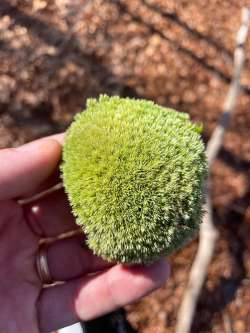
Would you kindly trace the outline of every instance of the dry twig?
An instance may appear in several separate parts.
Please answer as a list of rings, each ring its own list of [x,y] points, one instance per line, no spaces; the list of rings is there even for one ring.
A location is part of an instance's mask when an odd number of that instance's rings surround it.
[[[225,333],[233,333],[233,329],[232,328],[230,316],[226,313],[225,313],[222,318],[223,318],[224,327],[225,331]]]
[[[177,320],[176,333],[189,333],[190,331],[198,299],[206,277],[208,267],[212,259],[217,238],[218,238],[218,232],[213,222],[212,207],[209,188],[210,182],[210,174],[211,166],[222,146],[224,135],[228,127],[229,122],[237,101],[237,98],[241,88],[240,83],[240,78],[245,59],[244,46],[246,42],[248,33],[250,14],[250,9],[244,8],[242,10],[242,23],[236,37],[236,47],[234,53],[234,70],[229,90],[224,104],[222,117],[218,125],[215,129],[207,146],[206,150],[208,162],[209,172],[207,184],[207,189],[205,209],[206,212],[200,230],[198,250],[192,266],[187,287],[179,311]]]

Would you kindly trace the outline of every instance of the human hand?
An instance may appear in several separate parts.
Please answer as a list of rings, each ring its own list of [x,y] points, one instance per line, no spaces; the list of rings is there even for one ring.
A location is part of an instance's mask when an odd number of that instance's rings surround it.
[[[76,236],[51,243],[47,249],[47,259],[51,276],[54,281],[64,281],[65,283],[44,288],[37,272],[35,263],[40,239],[54,236],[76,229],[76,225],[63,190],[52,193],[29,204],[20,205],[18,200],[36,193],[58,182],[58,165],[61,155],[61,149],[62,135],[57,135],[35,141],[18,148],[2,149],[0,153],[0,300],[1,307],[0,316],[0,332],[9,333],[29,333],[48,332],[72,324],[80,320],[90,320],[136,300],[162,285],[168,276],[169,270],[167,262],[163,259],[150,266],[126,266],[118,264],[111,265],[100,258],[93,255],[84,243],[83,236]]]

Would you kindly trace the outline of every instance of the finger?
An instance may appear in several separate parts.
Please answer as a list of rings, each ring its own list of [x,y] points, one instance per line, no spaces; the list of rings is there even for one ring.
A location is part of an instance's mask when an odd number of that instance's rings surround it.
[[[75,222],[75,218],[73,217],[69,203],[65,194],[63,190],[59,190],[49,195],[30,204],[24,206],[24,210],[28,223],[33,231],[34,232],[41,237],[53,237],[58,235],[78,228]]]
[[[19,197],[33,191],[41,186],[41,185],[55,170],[60,159],[61,153],[61,145],[55,140],[46,138],[25,145],[18,148],[3,149],[0,153],[0,200]]]
[[[48,136],[48,138],[50,138],[57,141],[59,144],[63,145],[65,136],[65,133],[58,133],[60,134],[56,134]]]
[[[23,205],[27,203],[32,202],[38,198],[45,196],[49,193],[53,192],[54,190],[62,187],[62,181],[60,176],[60,172],[59,168],[55,168],[57,169],[48,177],[48,179],[42,183],[40,187],[36,188],[36,191],[32,193],[27,193],[26,197],[23,195],[19,202],[22,206]],[[56,141],[61,145],[63,145],[65,133],[59,133],[61,134],[56,134],[48,136],[46,139],[52,139]],[[45,138],[40,139],[36,140],[36,142],[40,142],[45,139]]]
[[[41,332],[46,333],[74,323],[80,320],[89,320],[95,318],[134,301],[140,298],[155,289],[161,286],[169,275],[169,266],[164,258],[150,266],[145,267],[141,266],[125,267],[127,266],[117,265],[106,271],[93,276],[89,276],[50,288],[44,290],[38,302],[38,313],[40,321]]]
[[[41,198],[45,197],[51,193],[52,193],[63,188],[63,185],[61,181],[60,172],[58,166],[55,171],[55,172],[51,173],[53,174],[47,178],[39,187],[35,188],[35,191],[31,192],[28,193],[18,198],[18,203],[23,206],[33,202]]]
[[[56,141],[61,145],[63,145],[65,134],[64,132],[61,133],[53,134],[46,137],[41,138],[37,139],[36,140],[26,144],[27,145],[31,143],[35,142],[37,143],[42,141],[43,140],[48,139],[52,139]]]
[[[47,249],[47,257],[49,270],[53,281],[66,281],[75,278],[79,277],[84,274],[96,272],[112,266],[112,264],[105,261],[99,257],[95,256],[84,244],[83,237],[79,236],[57,241],[49,245]]]
[[[35,188],[35,191],[30,192],[26,195],[22,195],[22,196],[21,200],[24,196],[24,200],[27,200],[26,198],[27,197],[31,199],[32,200],[28,200],[32,202],[33,198],[32,197],[37,195],[37,194],[47,190],[53,187],[57,184],[61,183],[60,171],[58,165],[57,167],[53,172],[40,186]],[[65,133],[59,133],[35,140],[35,141],[28,143],[21,147],[26,147],[31,145],[35,143],[36,145],[41,143],[45,141],[44,140],[48,139],[52,139],[59,143],[62,147],[63,144]]]

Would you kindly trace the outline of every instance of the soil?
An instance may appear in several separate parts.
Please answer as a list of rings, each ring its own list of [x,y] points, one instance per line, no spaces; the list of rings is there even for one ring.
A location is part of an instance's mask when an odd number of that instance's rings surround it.
[[[241,0],[182,0],[178,1],[148,0],[91,0],[0,0],[0,147],[16,146],[30,140],[66,129],[75,114],[85,107],[86,98],[104,94],[146,98],[190,114],[192,120],[204,123],[204,141],[208,140],[220,116],[230,80],[235,39],[235,35],[240,23],[240,8],[250,2]],[[250,141],[249,137],[250,123],[250,40],[248,40],[246,51],[246,63],[242,79],[243,88],[221,152],[213,167],[213,201],[215,218],[220,234],[213,261],[209,268],[208,276],[200,298],[192,329],[193,333],[250,332],[250,177]],[[177,312],[186,284],[190,267],[197,248],[196,240],[170,258],[172,265],[172,276],[165,286],[137,303],[126,308],[128,320],[138,333],[174,333]]]

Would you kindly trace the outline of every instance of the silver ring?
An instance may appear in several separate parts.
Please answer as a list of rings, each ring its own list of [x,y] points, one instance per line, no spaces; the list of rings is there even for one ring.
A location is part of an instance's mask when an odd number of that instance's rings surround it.
[[[39,249],[36,258],[36,265],[39,277],[40,277],[42,283],[45,284],[52,284],[53,282],[53,280],[51,276],[48,264],[47,253],[47,249],[46,245],[42,245]]]

